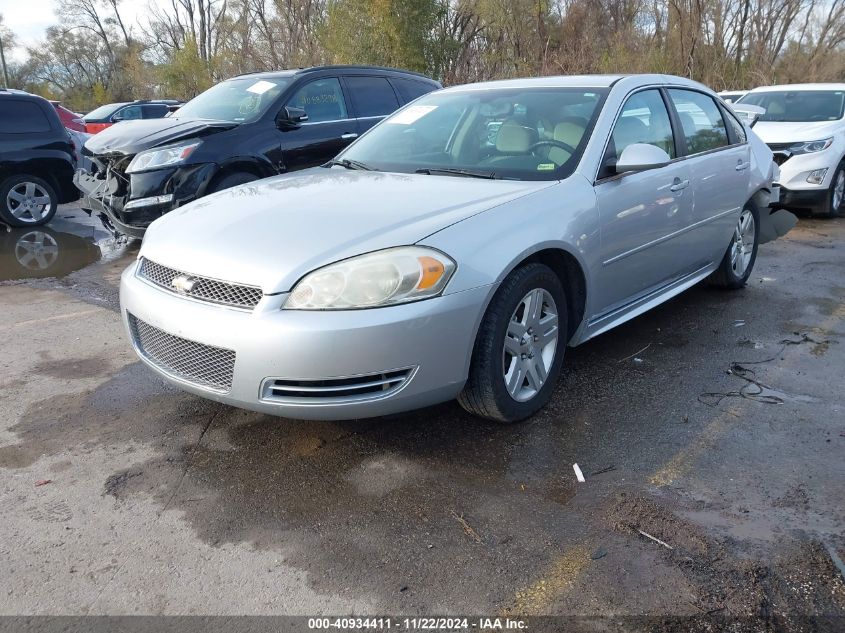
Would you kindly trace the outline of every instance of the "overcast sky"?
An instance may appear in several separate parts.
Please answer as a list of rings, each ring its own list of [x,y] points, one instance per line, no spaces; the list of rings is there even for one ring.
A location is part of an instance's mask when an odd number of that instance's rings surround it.
[[[44,37],[44,32],[46,28],[59,22],[54,12],[56,4],[55,0],[0,0],[0,12],[4,17],[4,24],[16,34],[20,45],[18,49],[6,53],[8,57],[16,61],[22,61],[25,55],[24,47],[34,45]],[[138,17],[143,15],[150,4],[164,4],[168,0],[123,0],[120,5],[121,16],[129,24],[136,25]]]

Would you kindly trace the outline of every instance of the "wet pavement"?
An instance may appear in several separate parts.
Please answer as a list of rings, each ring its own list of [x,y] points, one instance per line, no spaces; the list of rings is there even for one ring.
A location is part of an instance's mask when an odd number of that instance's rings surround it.
[[[137,252],[137,243],[118,244],[79,211],[68,207],[40,238],[20,232],[4,236],[0,281],[0,329],[5,337],[0,363],[0,513],[0,614],[307,614],[328,613],[763,617],[785,626],[800,615],[845,617],[845,582],[830,553],[845,557],[845,220],[802,219],[788,237],[763,246],[748,287],[734,294],[700,286],[569,353],[552,405],[525,423],[501,428],[472,418],[453,403],[390,418],[332,423],[292,421],[241,411],[180,392],[154,377],[129,350],[116,309],[118,274]],[[577,483],[572,464],[579,464],[587,482]]]

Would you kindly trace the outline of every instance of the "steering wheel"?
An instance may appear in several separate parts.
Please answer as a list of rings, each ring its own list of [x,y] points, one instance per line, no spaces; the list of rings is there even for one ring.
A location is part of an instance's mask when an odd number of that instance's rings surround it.
[[[564,142],[556,140],[542,140],[533,144],[528,148],[528,152],[533,153],[535,149],[544,146],[551,146],[558,147],[566,151],[572,155],[576,153],[576,149],[570,145]]]

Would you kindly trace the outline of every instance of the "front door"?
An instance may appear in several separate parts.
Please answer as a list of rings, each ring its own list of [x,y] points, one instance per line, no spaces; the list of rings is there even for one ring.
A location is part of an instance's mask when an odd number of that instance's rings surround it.
[[[606,153],[603,169],[595,188],[601,222],[601,267],[597,277],[595,303],[598,317],[609,315],[635,300],[678,278],[688,271],[689,263],[684,250],[684,241],[681,237],[692,222],[693,200],[690,185],[691,174],[686,161],[674,161],[664,167],[635,173],[616,174],[614,166],[625,147],[634,143],[652,144],[664,150],[672,158],[676,158],[676,146],[667,106],[659,89],[648,89],[633,94],[626,101],[614,126]]]
[[[338,78],[331,77],[312,80],[299,88],[285,105],[302,108],[308,116],[308,120],[294,129],[280,129],[283,168],[288,172],[321,165],[335,156],[357,137],[357,122],[351,116]]]

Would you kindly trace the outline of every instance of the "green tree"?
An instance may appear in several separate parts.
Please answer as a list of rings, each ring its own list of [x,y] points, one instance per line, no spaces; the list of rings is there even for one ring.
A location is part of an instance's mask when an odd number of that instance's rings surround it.
[[[438,0],[334,0],[328,4],[326,21],[320,33],[320,39],[331,60],[336,63],[372,64],[397,67],[424,72],[429,71],[429,61],[435,56],[433,31],[446,5]]]

